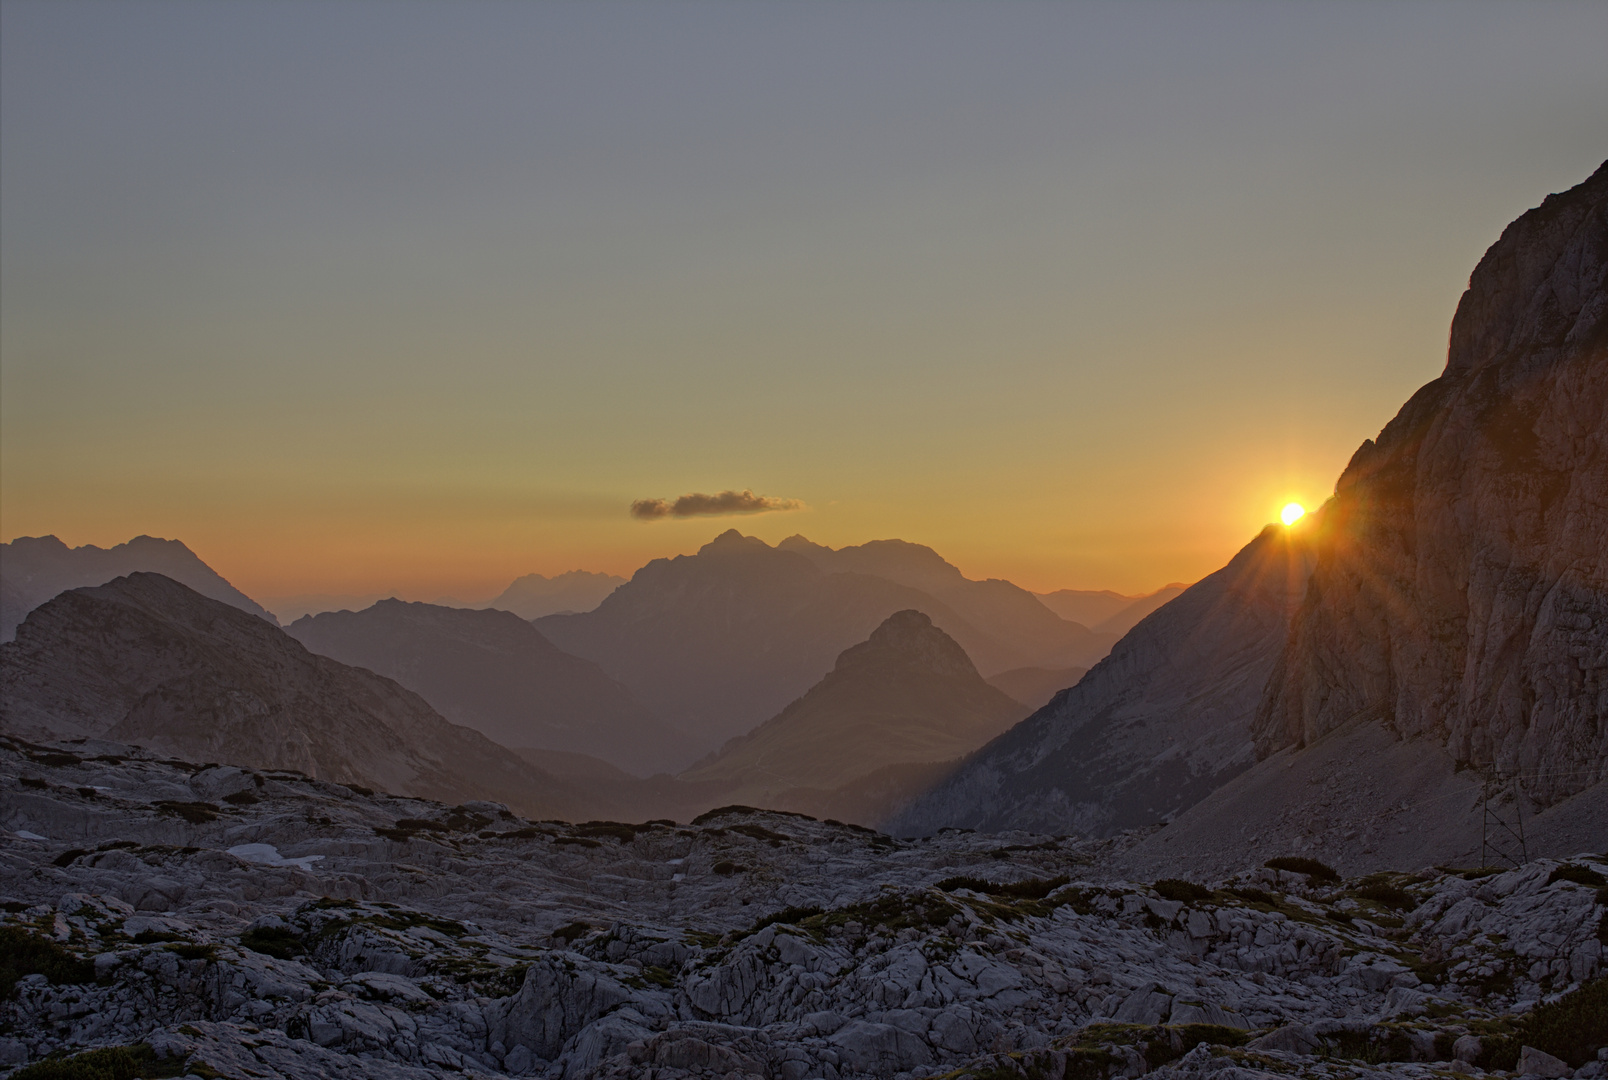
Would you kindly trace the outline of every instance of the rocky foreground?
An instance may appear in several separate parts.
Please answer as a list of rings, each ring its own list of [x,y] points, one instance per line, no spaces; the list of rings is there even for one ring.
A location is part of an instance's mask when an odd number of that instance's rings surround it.
[[[1545,1076],[1608,1077],[1598,1052],[1608,1007],[1603,968],[1608,855],[1537,861],[1513,870],[1434,870],[1334,881],[1319,867],[1251,870],[1215,883],[1114,881],[1104,869],[1123,842],[954,831],[907,843],[851,826],[744,808],[709,813],[690,825],[528,822],[489,802],[452,807],[313,780],[296,773],[186,764],[95,741],[45,747],[0,738],[0,919],[0,1062],[16,1076],[378,1077],[987,1077],[1424,1076],[1503,1071]],[[90,1058],[106,1071],[72,1073],[39,1059],[111,1047]]]

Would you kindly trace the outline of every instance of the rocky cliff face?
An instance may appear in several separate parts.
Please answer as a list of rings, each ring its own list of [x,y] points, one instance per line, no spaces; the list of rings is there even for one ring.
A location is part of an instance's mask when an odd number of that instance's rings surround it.
[[[159,574],[134,574],[95,588],[68,591],[33,612],[19,629],[17,640],[0,646],[0,730],[32,738],[109,737],[196,759],[271,769],[294,769],[317,778],[450,801],[491,797],[541,813],[576,812],[561,785],[478,733],[446,722],[417,695],[380,676],[312,654],[278,628],[228,605],[209,599]]]
[[[1228,564],[1143,620],[1087,675],[1021,724],[977,752],[959,770],[892,820],[890,831],[921,835],[949,825],[986,829],[1019,828],[1102,835],[1130,827],[1152,824],[1194,803],[1254,761],[1249,728],[1267,678],[1286,639],[1290,619],[1302,595],[1310,569],[1307,525],[1293,529],[1271,526]]]
[[[286,631],[316,653],[387,676],[423,697],[448,720],[474,729],[505,746],[586,754],[642,776],[681,769],[697,755],[693,742],[655,718],[594,663],[562,652],[527,621],[508,611],[462,609],[388,599],[359,612],[328,612],[296,620]]]
[[[1521,776],[1528,795],[1549,804],[1608,776],[1608,169],[1607,164],[1582,185],[1549,199],[1511,224],[1476,267],[1453,321],[1446,371],[1414,395],[1376,440],[1364,443],[1346,469],[1315,536],[1316,568],[1281,661],[1257,713],[1255,735],[1259,754],[1312,743],[1352,721],[1380,721],[1402,737],[1425,737],[1445,746],[1456,761]]]

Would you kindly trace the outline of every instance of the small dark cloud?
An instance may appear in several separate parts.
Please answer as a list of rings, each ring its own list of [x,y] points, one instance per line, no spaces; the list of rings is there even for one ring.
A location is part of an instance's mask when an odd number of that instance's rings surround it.
[[[728,490],[715,494],[692,493],[681,496],[672,502],[664,499],[646,499],[632,502],[630,514],[640,520],[654,520],[666,517],[680,517],[733,515],[804,509],[804,504],[798,500],[756,495],[749,489],[740,492]]]

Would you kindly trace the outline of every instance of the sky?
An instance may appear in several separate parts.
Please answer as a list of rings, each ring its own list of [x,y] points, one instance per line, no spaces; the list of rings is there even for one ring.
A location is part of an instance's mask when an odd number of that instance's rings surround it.
[[[893,536],[931,545],[971,577],[1006,577],[1026,587],[1147,591],[1214,571],[1291,500],[1320,504],[1353,451],[1444,365],[1448,324],[1474,263],[1510,219],[1589,174],[1608,151],[1608,6],[1600,3],[542,3],[40,3],[0,2],[0,536],[43,535],[106,546],[142,533],[178,539],[258,600],[312,593],[490,598],[518,574],[584,569],[628,574],[649,559],[693,551],[728,526],[773,542],[796,532],[834,546]],[[755,494],[683,504],[763,512],[681,517],[667,510],[685,495]]]

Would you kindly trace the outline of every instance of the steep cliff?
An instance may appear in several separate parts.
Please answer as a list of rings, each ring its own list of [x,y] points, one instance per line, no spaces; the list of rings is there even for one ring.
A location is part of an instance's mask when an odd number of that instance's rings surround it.
[[[1445,372],[1413,396],[1375,441],[1365,442],[1347,467],[1314,538],[1316,563],[1309,589],[1255,719],[1258,755],[1312,743],[1353,721],[1379,721],[1401,738],[1423,737],[1446,748],[1454,761],[1519,776],[1529,797],[1547,805],[1608,777],[1608,169],[1607,164],[1581,185],[1550,198],[1511,224],[1478,264],[1455,314]]]

